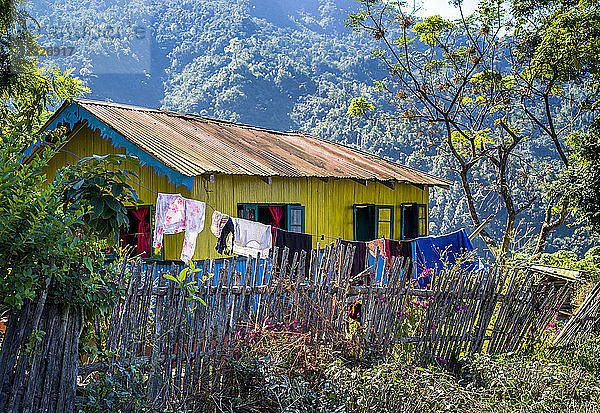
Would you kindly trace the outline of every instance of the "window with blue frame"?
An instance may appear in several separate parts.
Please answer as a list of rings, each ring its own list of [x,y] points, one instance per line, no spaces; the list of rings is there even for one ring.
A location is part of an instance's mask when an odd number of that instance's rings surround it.
[[[401,205],[401,210],[402,230],[401,239],[412,239],[428,235],[428,213],[426,204],[409,203]]]
[[[354,240],[359,241],[370,241],[375,239],[384,237],[390,239],[413,239],[428,235],[428,212],[426,204],[408,203],[400,205],[400,211],[401,233],[394,235],[394,206],[386,205],[364,204],[354,204]]]
[[[369,241],[383,237],[390,239],[394,239],[394,207],[389,205],[359,204],[354,204],[354,239],[357,241]]]
[[[305,233],[305,207],[299,204],[261,203],[238,203],[237,210],[237,214],[238,218],[243,218],[248,220],[255,221],[292,232],[296,232]]]

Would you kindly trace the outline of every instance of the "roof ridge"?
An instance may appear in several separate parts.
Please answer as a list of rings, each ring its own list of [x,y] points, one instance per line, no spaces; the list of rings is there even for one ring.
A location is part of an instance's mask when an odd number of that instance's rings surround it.
[[[242,123],[198,115],[172,111],[168,110],[160,110],[164,113],[174,116],[182,118],[190,118],[212,123],[229,125],[243,128],[247,129],[279,134],[286,135],[296,135],[305,133],[300,131],[283,131]]]
[[[308,137],[328,142],[341,147],[349,148],[358,152],[364,155],[375,157],[394,164],[403,168],[409,169],[415,172],[426,175],[433,178],[445,181],[449,184],[453,184],[453,181],[440,177],[410,166],[409,165],[401,164],[395,161],[391,161],[380,156],[369,152],[362,149],[341,144],[341,143],[321,137],[313,135],[309,133],[301,131],[301,133]]]
[[[116,107],[124,109],[141,111],[152,112],[161,112],[161,110],[159,109],[150,108],[132,105],[120,103],[104,101],[95,100],[91,99],[78,98],[74,98],[73,101],[77,103],[91,104],[95,105],[104,106]]]
[[[304,132],[298,130],[296,131],[283,131],[272,129],[231,121],[204,116],[191,113],[187,113],[169,110],[170,109],[158,109],[118,103],[79,98],[75,98],[74,101],[86,104],[90,104],[102,106],[107,106],[129,110],[134,110],[144,112],[160,113],[181,118],[198,120],[220,124],[231,125],[248,129],[286,135],[294,135],[303,134]]]

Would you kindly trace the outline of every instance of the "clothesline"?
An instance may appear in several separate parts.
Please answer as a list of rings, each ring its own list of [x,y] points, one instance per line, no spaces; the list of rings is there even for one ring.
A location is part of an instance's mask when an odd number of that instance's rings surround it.
[[[339,238],[321,235],[317,235],[305,233],[302,233],[302,234],[314,237],[321,238],[325,238],[335,240],[336,240]],[[140,232],[123,234],[126,236],[135,236],[142,235],[151,234],[151,231],[147,231],[149,232]],[[340,238],[339,239],[343,241],[345,240],[341,238]]]
[[[338,240],[338,237],[334,237],[322,235],[318,235],[306,233],[303,234],[308,235],[313,237],[320,238],[322,238],[320,239],[326,238],[334,240]],[[139,183],[132,181],[128,176],[128,180],[129,178],[131,182],[133,182],[137,185],[157,195],[159,193]],[[204,203],[214,211],[217,211],[215,207],[214,207],[208,203]]]
[[[128,176],[126,176],[127,180],[128,180],[135,185],[137,185],[142,188],[156,195],[159,195],[159,193],[147,187],[140,182],[135,181]],[[48,142],[50,146],[60,151],[71,155],[79,160],[82,160],[82,158],[75,154],[71,152],[52,144]],[[334,237],[322,235],[318,235],[305,233],[305,235],[308,235],[312,237],[324,239],[325,238],[335,240],[339,239],[338,237]],[[213,212],[218,210],[210,204],[205,202],[206,206],[208,206]],[[132,233],[126,235],[143,235],[147,233]]]
[[[156,195],[159,195],[159,193],[147,187],[140,182],[135,181],[128,176],[126,178],[132,183]],[[322,235],[324,234],[319,235],[307,233],[304,234],[312,237],[319,238],[322,240],[325,238],[333,240],[337,240],[342,238],[329,236]],[[79,160],[83,159],[72,152],[67,151],[62,148],[59,148],[54,145],[52,146],[60,151],[67,153],[73,156]],[[210,204],[206,202],[205,203],[208,207],[214,211],[218,210]],[[143,235],[148,233],[133,233],[127,235]]]
[[[159,195],[159,193],[145,186],[139,182],[136,182],[131,179],[132,178],[127,177],[128,180],[136,185],[140,186],[141,188],[145,189],[150,192],[156,194],[154,195]],[[213,206],[206,202],[205,201],[205,205],[209,207],[214,211],[216,211],[216,210]]]

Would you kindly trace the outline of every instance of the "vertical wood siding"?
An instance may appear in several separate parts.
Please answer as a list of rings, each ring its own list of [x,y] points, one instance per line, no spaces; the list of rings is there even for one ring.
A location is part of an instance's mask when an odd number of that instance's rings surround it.
[[[50,181],[54,179],[57,169],[67,164],[76,163],[79,159],[93,155],[103,155],[111,153],[125,154],[125,150],[114,148],[111,143],[101,138],[98,133],[92,133],[88,128],[83,128],[64,145],[61,151],[50,161],[46,177]],[[180,193],[185,197],[191,197],[191,192],[183,186],[176,187],[170,183],[167,177],[159,177],[152,168],[144,167],[134,161],[124,167],[137,173],[142,185],[159,193]],[[179,259],[183,242],[183,234],[165,235],[165,259]],[[144,205],[155,205],[157,195],[141,187],[132,183]]]
[[[394,190],[375,182],[369,182],[366,186],[349,179],[330,179],[326,181],[316,178],[293,178],[273,177],[271,185],[256,177],[248,176],[216,175],[213,184],[206,178],[196,177],[193,190],[189,192],[184,186],[176,187],[170,183],[166,177],[159,177],[151,167],[142,167],[137,163],[127,168],[137,172],[143,185],[157,192],[170,193],[179,193],[186,197],[206,202],[221,212],[237,216],[237,203],[298,203],[305,206],[305,232],[310,233],[352,240],[354,235],[353,205],[367,203],[394,206],[394,235],[397,239],[401,233],[401,203],[413,203],[428,204],[428,189],[422,190],[415,186],[407,184],[396,184]],[[83,128],[73,136],[63,149],[50,163],[47,176],[50,180],[54,178],[56,169],[68,163],[77,162],[77,157],[85,157],[93,154],[124,153],[124,150],[115,148],[96,133],[92,133],[89,129]],[[213,210],[207,206],[205,228],[198,238],[195,259],[219,257],[214,249],[216,239],[209,230]],[[165,235],[165,259],[179,259],[184,234]],[[155,204],[157,195],[135,184],[134,186],[145,204]],[[313,238],[315,246],[318,239]]]

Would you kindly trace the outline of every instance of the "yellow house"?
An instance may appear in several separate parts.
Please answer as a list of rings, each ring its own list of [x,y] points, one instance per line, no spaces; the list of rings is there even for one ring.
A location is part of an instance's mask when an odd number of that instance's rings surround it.
[[[433,186],[447,188],[451,182],[356,149],[301,132],[281,132],[187,114],[91,100],[76,99],[64,103],[43,127],[47,132],[63,124],[69,131],[66,142],[51,161],[47,173],[48,180],[53,179],[58,168],[93,154],[126,153],[137,157],[140,162],[128,167],[138,173],[140,181],[134,186],[144,204],[130,210],[130,229],[122,237],[123,243],[136,244],[140,230],[152,232],[157,193],[178,193],[185,197],[206,202],[208,206],[205,228],[198,238],[194,259],[219,257],[215,250],[216,239],[210,231],[212,209],[234,216],[270,223],[276,209],[281,229],[314,234],[313,243],[320,241],[321,235],[349,240],[369,240],[377,238],[406,239],[428,234],[429,188]],[[183,238],[182,234],[165,236],[165,246],[161,256],[166,259],[179,259]],[[26,155],[33,153],[40,146],[40,141],[28,149]]]

